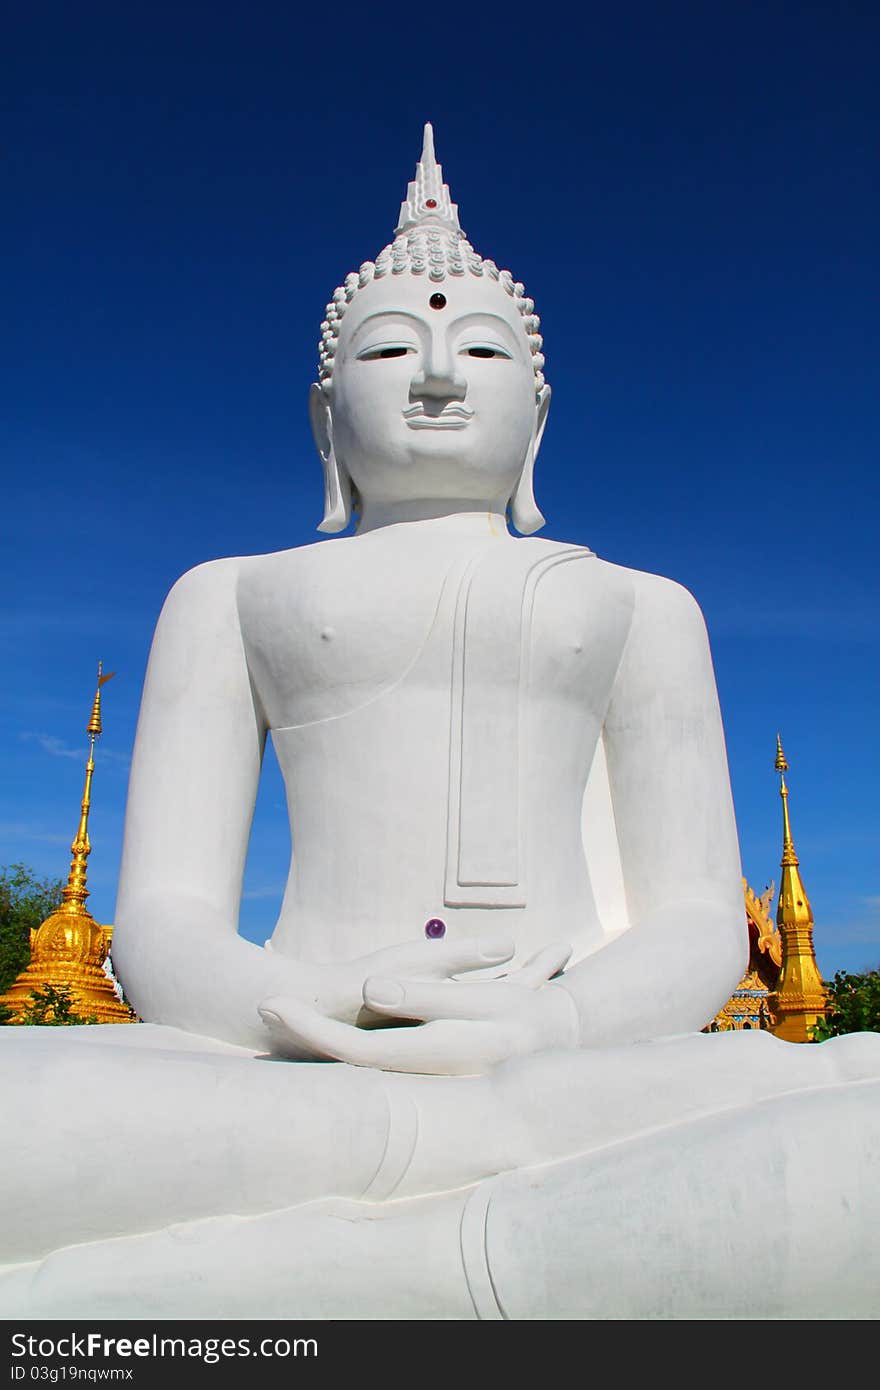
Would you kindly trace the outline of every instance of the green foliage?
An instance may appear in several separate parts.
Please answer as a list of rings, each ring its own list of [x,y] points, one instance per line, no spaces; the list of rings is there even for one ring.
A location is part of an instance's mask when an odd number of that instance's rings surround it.
[[[70,987],[66,986],[56,987],[47,985],[31,991],[28,1004],[16,1022],[22,1025],[60,1026],[97,1024],[97,1015],[86,1017],[74,1013]]]
[[[827,986],[828,1002],[828,1014],[812,1031],[813,1041],[822,1042],[829,1038],[860,1031],[880,1031],[880,969],[874,969],[861,974],[850,974],[845,971],[837,971],[833,983]]]
[[[0,993],[5,992],[30,961],[30,930],[38,928],[45,919],[60,906],[63,885],[60,880],[38,879],[28,867],[19,863],[0,869]]]

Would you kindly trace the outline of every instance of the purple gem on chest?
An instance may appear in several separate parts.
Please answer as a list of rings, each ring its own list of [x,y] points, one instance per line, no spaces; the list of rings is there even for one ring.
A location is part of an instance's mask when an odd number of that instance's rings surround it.
[[[444,938],[446,931],[446,925],[440,918],[431,918],[426,922],[424,930],[426,938],[434,940]]]

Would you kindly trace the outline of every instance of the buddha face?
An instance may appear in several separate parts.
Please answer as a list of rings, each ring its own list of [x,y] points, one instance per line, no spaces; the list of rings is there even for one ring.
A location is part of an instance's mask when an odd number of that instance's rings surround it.
[[[365,506],[432,500],[475,504],[503,512],[530,452],[536,453],[550,397],[545,386],[536,401],[534,366],[521,315],[510,296],[490,277],[447,277],[439,284],[407,272],[374,280],[356,293],[341,322],[330,395],[313,396],[312,416],[318,447],[325,459],[331,443],[337,461],[357,488]]]

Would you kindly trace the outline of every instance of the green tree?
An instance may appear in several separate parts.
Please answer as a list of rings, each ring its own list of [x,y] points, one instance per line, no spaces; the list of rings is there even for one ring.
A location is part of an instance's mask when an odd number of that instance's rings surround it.
[[[55,987],[47,985],[34,989],[29,996],[29,1002],[16,1022],[22,1025],[65,1026],[97,1024],[97,1015],[85,1017],[74,1012],[70,988],[66,986]]]
[[[16,863],[0,869],[0,994],[6,991],[30,961],[30,930],[38,928],[45,919],[61,905],[62,880],[40,879],[24,864]]]
[[[813,1030],[813,1041],[820,1042],[832,1037],[860,1031],[880,1031],[880,969],[875,969],[859,974],[851,974],[845,971],[837,971],[832,984],[826,986],[828,998],[828,1013]]]

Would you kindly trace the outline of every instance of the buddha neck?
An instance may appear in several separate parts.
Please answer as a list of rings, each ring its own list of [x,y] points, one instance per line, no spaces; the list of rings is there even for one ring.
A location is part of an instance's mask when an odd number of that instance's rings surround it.
[[[356,533],[360,535],[396,524],[407,522],[419,523],[424,527],[446,533],[479,536],[509,536],[504,506],[495,501],[475,501],[467,499],[431,499],[390,502],[370,502],[365,500]]]

